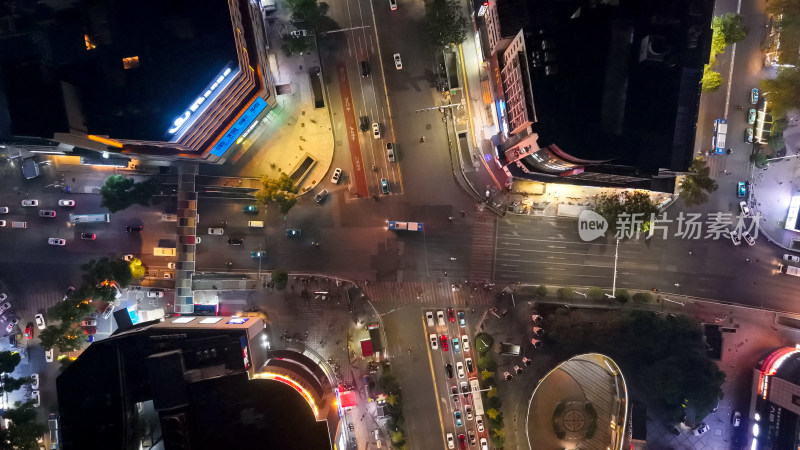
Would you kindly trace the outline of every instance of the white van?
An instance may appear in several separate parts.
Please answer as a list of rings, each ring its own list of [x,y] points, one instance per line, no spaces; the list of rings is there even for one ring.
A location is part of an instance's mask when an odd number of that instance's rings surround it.
[[[27,223],[23,221],[12,221],[12,228],[23,228],[21,229],[27,228]]]
[[[263,228],[264,226],[264,225],[263,221],[248,221],[248,226],[254,228]]]

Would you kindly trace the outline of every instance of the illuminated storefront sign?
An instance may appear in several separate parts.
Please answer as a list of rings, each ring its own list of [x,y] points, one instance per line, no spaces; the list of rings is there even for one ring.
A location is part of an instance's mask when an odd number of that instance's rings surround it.
[[[297,391],[304,398],[311,408],[315,417],[318,417],[319,411],[317,406],[309,390],[305,389],[299,382],[287,376],[281,374],[269,372],[263,372],[255,375],[256,378],[268,379],[283,382]]]
[[[221,73],[192,104],[185,112],[175,119],[171,127],[168,131],[169,134],[173,135],[182,129],[185,129],[184,125],[188,125],[188,121],[192,115],[196,113],[200,109],[203,104],[208,102],[221,92],[223,87],[226,86],[229,81],[233,79],[232,75],[238,74],[238,69],[235,73],[231,68],[226,68]]]
[[[222,138],[215,144],[210,153],[215,156],[220,157],[228,150],[247,129],[251,122],[253,122],[256,118],[267,106],[267,102],[258,96],[246,111],[244,111],[237,121],[229,127]]]
[[[242,354],[244,366],[245,369],[249,369],[251,365],[250,362],[249,352],[248,351],[247,340],[245,336],[241,336],[240,339],[240,345],[242,350]]]
[[[486,1],[479,7],[478,13],[478,17],[483,17],[486,12],[487,8],[488,10],[489,3],[490,2]]]

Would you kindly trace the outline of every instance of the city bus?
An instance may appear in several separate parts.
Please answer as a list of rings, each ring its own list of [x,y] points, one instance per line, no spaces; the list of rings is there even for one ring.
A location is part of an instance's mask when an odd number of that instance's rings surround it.
[[[469,380],[473,398],[474,414],[477,416],[482,416],[484,413],[482,402],[482,398],[481,393],[479,382],[477,378],[473,378]]]
[[[110,222],[110,214],[107,213],[103,214],[69,214],[71,224],[72,223],[87,223],[106,222]]]

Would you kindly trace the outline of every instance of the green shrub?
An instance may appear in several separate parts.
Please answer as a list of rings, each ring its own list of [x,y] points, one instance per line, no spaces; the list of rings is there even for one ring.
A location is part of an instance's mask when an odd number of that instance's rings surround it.
[[[536,297],[543,298],[547,296],[548,294],[548,288],[544,285],[540,285],[536,288],[535,295]]]
[[[631,298],[630,294],[627,290],[623,289],[618,289],[615,293],[615,298],[620,304],[624,304],[628,302]]]
[[[575,289],[570,287],[563,287],[558,289],[557,293],[557,297],[562,300],[569,300],[573,298],[575,293]]]
[[[635,303],[639,304],[652,302],[652,296],[650,293],[644,292],[640,292],[635,294],[634,294],[632,298]]]
[[[480,333],[475,337],[475,341],[474,345],[477,351],[482,354],[488,352],[491,348],[493,344],[493,340],[492,336],[486,333]]]
[[[599,287],[591,287],[587,292],[587,298],[594,301],[600,301],[606,298],[605,293],[603,289]]]

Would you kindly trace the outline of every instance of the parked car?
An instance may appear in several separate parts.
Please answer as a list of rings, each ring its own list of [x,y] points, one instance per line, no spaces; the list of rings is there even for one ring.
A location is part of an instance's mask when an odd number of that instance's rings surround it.
[[[465,361],[467,369],[468,372],[471,373],[475,370],[474,369],[472,358],[466,358]]]
[[[21,201],[21,206],[26,207],[34,207],[39,205],[39,201],[34,199],[27,199]]]
[[[738,182],[737,187],[737,197],[742,198],[744,198],[747,194],[747,188],[745,183],[743,182]]]
[[[455,447],[455,442],[454,438],[453,433],[447,433],[446,436],[446,438],[448,449],[454,449]]]
[[[90,317],[86,317],[83,321],[80,322],[80,326],[83,327],[90,327],[98,325],[96,319]]]
[[[747,244],[751,246],[755,245],[755,241],[753,237],[746,231],[742,231],[741,236]]]
[[[693,431],[694,436],[700,436],[706,433],[710,428],[710,426],[704,423],[701,423],[699,427],[694,430]]]
[[[174,279],[174,273],[170,272],[164,272],[163,274],[163,278],[166,279]]]
[[[7,214],[9,212],[9,208],[7,207],[0,207],[0,214]]]
[[[102,318],[104,319],[108,319],[113,313],[114,309],[114,305],[113,303],[108,305],[102,314]]]
[[[0,306],[0,312],[3,312],[11,308],[11,304],[8,302],[6,302],[1,305]],[[5,300],[8,296],[4,293],[0,293],[0,301]]]
[[[34,317],[36,325],[38,329],[42,330],[46,328],[46,323],[43,314],[36,314]]]
[[[464,352],[468,352],[470,350],[470,346],[468,336],[466,335],[462,335],[461,340],[462,347]]]
[[[381,192],[384,194],[388,194],[390,193],[390,189],[387,178],[381,178],[380,183],[381,188]]]
[[[314,200],[318,203],[320,203],[327,197],[328,193],[329,192],[325,189],[324,189],[320,191],[314,196]]]
[[[445,366],[445,368],[448,379],[452,379],[454,376],[453,367],[451,363],[447,363]]]
[[[133,260],[134,259],[134,255],[132,254],[125,254],[127,255],[123,255],[122,259],[125,261],[129,262]]]
[[[229,244],[227,245],[238,246],[242,246],[244,242],[244,239],[238,238],[229,238],[227,242]]]
[[[437,318],[439,327],[440,326],[445,326],[444,312],[442,310],[438,310],[437,313]]]
[[[748,110],[747,123],[751,125],[755,123],[757,116],[757,114],[756,109],[752,108]]]
[[[41,404],[40,391],[38,390],[33,390],[31,393],[31,399],[34,401],[33,406],[38,408]]]
[[[25,338],[29,340],[33,338],[34,334],[34,326],[33,322],[26,323],[26,327],[24,331]]]
[[[741,420],[741,413],[737,411],[734,411],[732,418],[732,424],[735,428],[736,427],[740,426]]]
[[[56,217],[56,212],[53,210],[40,210],[39,212],[39,216],[42,217],[48,218],[52,218]]]
[[[459,427],[463,426],[462,415],[460,411],[455,411],[454,414],[454,420],[457,427]]]
[[[401,57],[399,53],[395,53],[393,56],[394,63],[396,70],[401,70],[402,68],[402,64]]]
[[[56,238],[48,238],[48,243],[49,245],[60,246],[65,246],[66,242],[64,239]]]
[[[37,373],[32,373],[29,378],[31,379],[31,383],[30,385],[32,390],[38,390],[39,388],[39,374]]]
[[[783,257],[784,260],[797,263],[800,263],[800,257],[795,255],[788,254],[784,254]],[[0,312],[2,312],[2,309],[0,309]]]
[[[732,243],[736,246],[738,246],[741,244],[741,240],[738,234],[734,232],[729,232]]]
[[[440,343],[443,351],[445,351],[445,352],[449,350],[449,346],[448,339],[446,335],[442,334],[441,336],[440,334]]]
[[[170,269],[175,269],[176,267],[176,263],[174,262],[171,262],[167,263],[167,268]]]
[[[147,292],[147,297],[150,298],[163,298],[164,296],[164,292],[160,290],[151,290]]]
[[[303,37],[308,36],[308,34],[307,30],[295,30],[290,32],[291,36],[296,37]]]
[[[333,173],[332,175],[331,182],[334,184],[338,184],[341,178],[342,171],[340,168],[336,168]]]
[[[743,215],[748,216],[750,216],[750,210],[745,201],[741,201],[739,204],[740,209]]]
[[[45,358],[46,362],[53,362],[54,360],[54,350],[52,349],[47,349],[45,352]]]
[[[0,227],[5,227],[6,225],[6,221],[4,220],[0,220]]]
[[[476,418],[475,420],[478,431],[479,432],[483,432],[484,430],[484,424],[483,420],[481,416],[476,416]]]
[[[458,314],[458,318],[459,324],[461,327],[465,327],[466,325],[465,313],[463,311],[459,311]]]
[[[427,325],[429,327],[434,327],[435,325],[433,312],[428,310],[425,314]]]
[[[6,328],[6,332],[9,333],[11,333],[16,325],[19,323],[19,318],[14,317],[9,323]]]
[[[462,362],[457,362],[457,366],[456,364],[458,376],[460,378],[465,378],[464,366]]]
[[[754,138],[753,129],[749,127],[745,129],[744,140],[747,143],[752,143],[754,142]]]
[[[217,227],[219,228],[208,228],[208,234],[211,235],[222,235],[224,234],[224,230],[225,229]]]
[[[751,104],[757,104],[759,99],[759,91],[756,87],[751,90],[750,100]]]
[[[61,199],[63,200],[58,200],[58,204],[59,206],[68,207],[74,207],[75,205],[75,201],[71,200],[67,200]]]
[[[432,350],[437,350],[438,348],[438,340],[436,334],[432,333],[429,335],[430,345]]]
[[[452,345],[455,353],[460,353],[460,342],[458,337],[453,337],[452,340]]]

